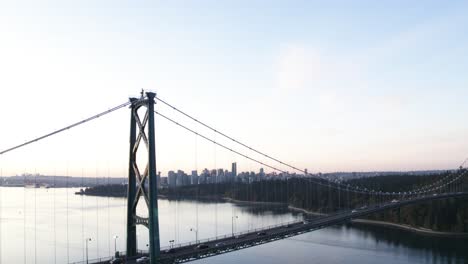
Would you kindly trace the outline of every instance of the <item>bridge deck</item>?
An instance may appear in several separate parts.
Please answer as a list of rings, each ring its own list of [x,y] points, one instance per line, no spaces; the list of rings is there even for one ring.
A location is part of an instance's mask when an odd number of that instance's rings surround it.
[[[468,196],[468,192],[460,192],[456,193],[451,193],[427,196],[390,203],[381,204],[370,206],[365,209],[355,210],[354,212],[350,210],[340,212],[332,215],[324,216],[304,221],[299,221],[277,226],[272,228],[267,228],[246,233],[240,235],[230,236],[214,240],[177,247],[167,250],[161,251],[160,263],[180,263],[208,257],[242,249],[282,239],[346,222],[356,218],[362,217],[387,210],[396,209],[403,206],[435,200],[459,197]],[[129,263],[135,263],[133,259],[126,262]]]

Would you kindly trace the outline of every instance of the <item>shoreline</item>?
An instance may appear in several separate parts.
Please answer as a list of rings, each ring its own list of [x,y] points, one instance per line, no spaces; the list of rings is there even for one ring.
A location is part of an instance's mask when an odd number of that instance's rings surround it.
[[[380,226],[402,230],[420,235],[427,236],[443,237],[454,238],[468,238],[468,233],[450,232],[436,231],[420,227],[413,227],[408,225],[402,224],[398,224],[389,222],[373,220],[363,219],[355,219],[351,221],[354,224],[358,224]]]
[[[295,211],[298,211],[309,215],[318,216],[327,216],[328,214],[318,212],[310,211],[307,210],[302,208],[296,207],[289,205],[288,204],[288,209]]]
[[[223,197],[222,199],[227,202],[235,203],[240,204],[250,204],[272,205],[278,205],[287,206],[287,204],[286,203],[274,202],[258,202],[243,201],[234,199],[227,197]],[[289,206],[288,207],[289,209]]]
[[[415,227],[404,224],[399,224],[383,221],[372,220],[366,219],[354,219],[350,221],[352,224],[365,225],[381,226],[381,227],[397,229],[416,234],[423,236],[445,237],[454,238],[468,238],[468,233],[450,232],[436,231],[420,227]],[[190,200],[194,200],[205,201],[210,200],[214,202],[221,202],[219,201],[229,202],[237,204],[266,205],[277,205],[286,206],[289,210],[301,212],[308,215],[315,216],[326,216],[329,214],[311,211],[305,209],[292,206],[285,203],[273,202],[256,202],[244,201],[233,199],[228,197],[224,197],[216,199],[218,201],[213,201],[213,197],[198,197],[198,199],[195,197],[177,197],[162,195],[158,195],[158,198],[172,200],[170,199]],[[84,194],[78,193],[74,193],[78,195],[96,196],[105,197],[109,195]],[[111,197],[118,197],[125,198],[125,196],[108,196]]]
[[[420,235],[427,236],[443,237],[454,238],[468,238],[468,233],[447,232],[439,231],[434,231],[434,230],[421,227],[415,227],[403,224],[397,224],[388,222],[372,220],[364,219],[355,219],[350,222],[356,224],[358,224],[380,226],[397,229],[402,230]]]
[[[402,224],[398,224],[389,222],[373,220],[363,219],[355,219],[351,220],[352,224],[362,225],[366,225],[381,226],[381,227],[397,229],[409,232],[423,236],[441,237],[454,238],[468,238],[468,233],[452,232],[435,231],[433,230],[420,227],[413,227],[408,225]],[[327,214],[317,212],[309,211],[308,210],[291,206],[288,206],[289,209],[299,211],[305,213],[309,215],[318,216],[327,216]]]

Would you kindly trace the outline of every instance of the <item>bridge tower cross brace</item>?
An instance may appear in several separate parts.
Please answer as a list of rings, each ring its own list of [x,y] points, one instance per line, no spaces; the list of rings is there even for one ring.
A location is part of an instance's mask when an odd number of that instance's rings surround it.
[[[128,184],[127,197],[128,201],[127,206],[127,240],[126,251],[127,257],[137,256],[137,247],[136,225],[139,224],[146,226],[149,230],[149,251],[151,264],[156,264],[160,253],[159,225],[158,214],[157,187],[155,141],[154,108],[156,93],[146,92],[146,98],[142,92],[142,98],[130,98],[131,106],[130,143]],[[137,152],[145,150],[139,148],[142,141],[146,147],[146,151],[147,163],[142,174],[137,163]],[[136,213],[136,209],[141,196],[143,196],[148,209],[148,218],[139,217]],[[143,120],[139,114],[139,108],[146,108]]]

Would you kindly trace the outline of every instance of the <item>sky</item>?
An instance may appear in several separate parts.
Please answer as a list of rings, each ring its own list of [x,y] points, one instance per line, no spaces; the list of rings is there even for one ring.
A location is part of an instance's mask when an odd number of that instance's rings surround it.
[[[356,171],[395,171],[457,168],[468,155],[468,74],[468,30],[468,1],[203,1],[20,1],[0,1],[0,149],[4,149],[77,121],[127,101],[129,96],[138,96],[141,89],[156,92],[158,96],[230,136],[286,162],[313,172]],[[125,176],[128,164],[129,109],[122,109],[110,115],[40,142],[0,156],[0,173],[5,176],[26,172],[78,176]],[[157,167],[164,175],[169,170],[215,168],[229,169],[231,162],[237,162],[240,171],[258,170],[260,166],[203,140],[158,117],[156,123]],[[158,103],[157,110],[223,144],[283,169],[291,171],[229,142]]]

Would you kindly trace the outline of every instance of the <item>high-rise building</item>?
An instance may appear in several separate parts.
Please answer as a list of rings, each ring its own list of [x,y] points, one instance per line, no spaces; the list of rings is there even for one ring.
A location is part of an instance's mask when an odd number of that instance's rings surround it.
[[[191,174],[191,184],[194,185],[198,184],[198,174],[197,170],[193,170]]]
[[[216,183],[220,183],[225,182],[224,170],[222,169],[218,169],[217,172],[217,179]]]
[[[177,181],[177,176],[174,171],[169,171],[168,174],[168,184],[170,188],[172,188],[176,187]]]
[[[235,177],[237,176],[237,165],[235,161],[233,164],[232,162],[232,168],[231,173],[232,171],[232,176]]]
[[[265,177],[265,173],[263,168],[260,168],[259,176],[260,180],[264,180]]]
[[[160,170],[157,174],[157,188],[160,189],[162,185],[161,184],[161,173]]]
[[[217,173],[216,169],[212,169],[210,173],[210,177],[207,179],[209,179],[207,183],[217,183]]]
[[[190,184],[190,181],[188,175],[187,175],[183,172],[185,171],[179,170],[178,169],[177,174],[176,186],[182,186]]]
[[[209,174],[210,174],[208,169],[205,168],[202,172],[199,178],[199,184],[204,184],[208,183],[207,178],[208,180]]]

